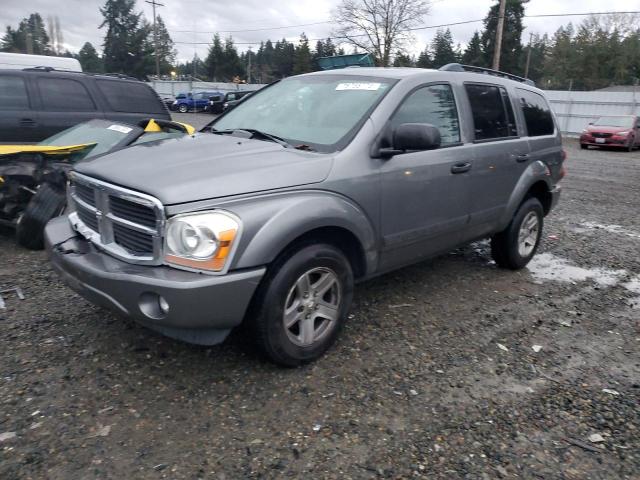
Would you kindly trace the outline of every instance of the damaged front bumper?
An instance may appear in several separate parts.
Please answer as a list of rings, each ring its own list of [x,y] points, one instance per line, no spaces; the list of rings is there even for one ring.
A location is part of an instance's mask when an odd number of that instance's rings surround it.
[[[53,267],[70,287],[92,303],[105,307],[135,320],[145,326],[170,337],[197,344],[212,345],[224,340],[232,328],[240,324],[256,289],[265,272],[265,268],[233,272],[219,277],[174,269],[169,267],[133,265],[114,258],[101,251],[73,231],[66,216],[51,220],[45,230],[45,243]]]

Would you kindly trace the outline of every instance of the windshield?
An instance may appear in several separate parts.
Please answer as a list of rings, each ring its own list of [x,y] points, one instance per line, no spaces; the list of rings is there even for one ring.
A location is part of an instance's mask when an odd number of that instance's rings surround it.
[[[65,130],[39,143],[39,145],[62,146],[68,146],[95,143],[95,147],[84,149],[79,157],[84,158],[89,155],[93,156],[105,153],[115,146],[131,133],[135,129],[124,124],[114,124],[107,126],[101,122],[95,124],[89,123],[80,124]]]
[[[592,124],[598,126],[605,126],[631,128],[633,124],[633,117],[621,116],[617,117],[601,117]]]
[[[316,150],[325,152],[338,150],[348,143],[371,111],[395,83],[395,80],[373,77],[338,75],[316,75],[290,78],[255,93],[247,98],[213,124],[213,130],[224,131],[240,129],[253,129],[282,138],[292,145],[306,145]]]

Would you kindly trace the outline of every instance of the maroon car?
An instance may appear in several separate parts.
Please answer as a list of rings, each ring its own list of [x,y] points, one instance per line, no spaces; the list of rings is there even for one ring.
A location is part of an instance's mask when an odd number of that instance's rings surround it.
[[[627,115],[625,116],[602,116],[588,126],[582,133],[580,137],[581,148],[585,149],[589,146],[598,146],[617,147],[624,148],[631,152],[635,148],[640,147],[640,130],[639,117],[634,115]]]

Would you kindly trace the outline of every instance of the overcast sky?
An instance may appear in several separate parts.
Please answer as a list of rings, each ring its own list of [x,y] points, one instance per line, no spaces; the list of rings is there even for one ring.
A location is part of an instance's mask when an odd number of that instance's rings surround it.
[[[241,50],[251,47],[255,50],[261,40],[285,38],[291,41],[297,40],[303,31],[312,40],[330,36],[333,26],[328,23],[270,30],[246,31],[274,27],[315,23],[329,20],[331,11],[341,0],[234,0],[223,2],[208,0],[155,0],[165,4],[157,10],[163,18],[179,52],[178,59],[183,60],[192,58],[195,50],[202,59],[206,56],[208,45],[202,44],[193,46],[194,42],[210,42],[213,31],[219,31],[223,37],[231,34]],[[78,51],[87,40],[101,51],[105,31],[97,28],[103,20],[98,8],[105,4],[104,0],[65,0],[61,1],[45,0],[0,0],[0,27],[17,26],[20,20],[33,12],[39,12],[45,20],[51,15],[58,15],[66,46],[73,51]],[[640,2],[629,0],[531,0],[526,7],[528,15],[609,11],[640,10]],[[432,11],[424,20],[424,25],[437,25],[483,18],[495,0],[432,0]],[[543,33],[552,33],[560,26],[572,21],[579,23],[583,17],[562,17],[558,18],[525,18],[525,39],[528,32]],[[464,45],[482,24],[478,23],[450,27],[456,41]],[[433,37],[435,29],[416,32],[416,41],[411,53],[418,54]],[[151,6],[142,0],[137,0],[137,9],[143,11],[148,20],[152,19]]]

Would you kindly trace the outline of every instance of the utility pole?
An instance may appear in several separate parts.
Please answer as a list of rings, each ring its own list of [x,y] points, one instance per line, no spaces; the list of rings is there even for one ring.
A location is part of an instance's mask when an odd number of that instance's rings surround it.
[[[165,5],[160,3],[153,0],[145,0],[145,3],[151,4],[153,13],[153,22],[154,44],[155,53],[156,75],[158,81],[160,78],[160,71],[158,51],[158,37],[156,19],[156,6],[161,7]]]
[[[533,33],[530,33],[530,39],[528,49],[528,50],[526,65],[524,78],[528,78],[529,74],[531,58],[532,45]]]
[[[248,60],[247,75],[247,84],[251,84],[251,66],[252,54],[251,47],[248,48],[247,56]]]
[[[506,7],[506,0],[500,0],[499,14],[497,28],[493,61],[493,66],[491,67],[495,70],[500,70],[500,65],[501,53],[503,33]]]

